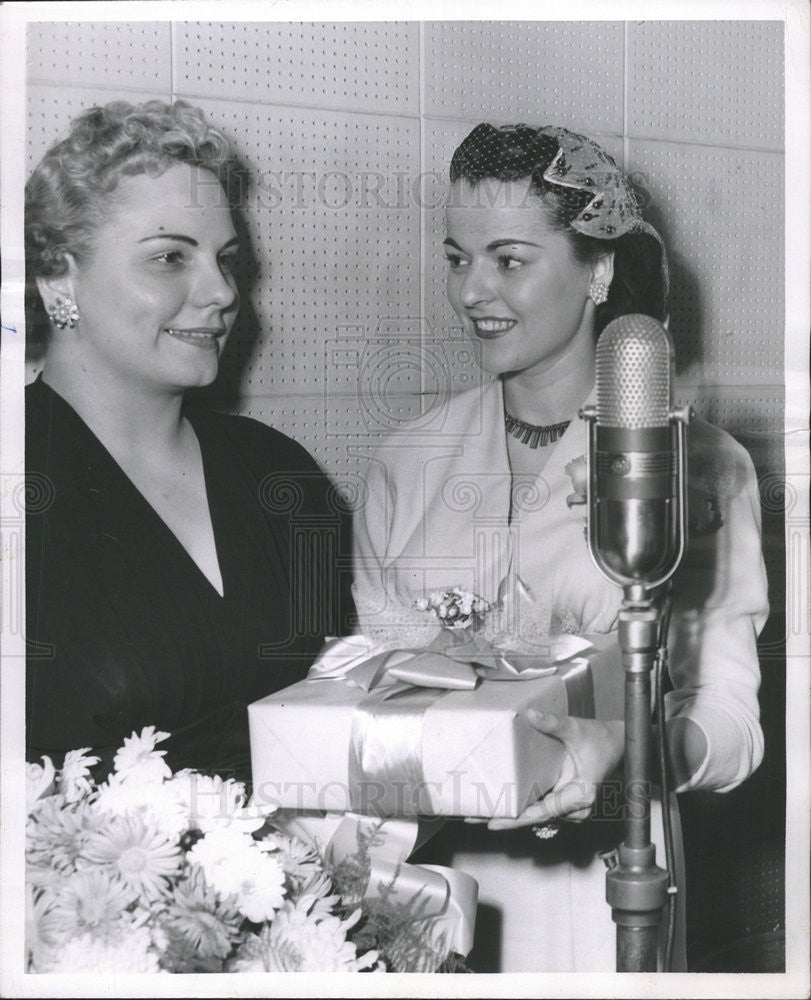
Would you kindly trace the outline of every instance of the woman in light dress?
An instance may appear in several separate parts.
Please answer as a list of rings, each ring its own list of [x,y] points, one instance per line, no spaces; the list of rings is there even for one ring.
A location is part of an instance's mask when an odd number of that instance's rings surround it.
[[[367,494],[356,515],[355,595],[362,631],[393,648],[428,644],[439,624],[418,607],[431,593],[459,586],[493,605],[483,622],[484,635],[504,648],[545,651],[558,634],[614,635],[622,590],[602,577],[590,560],[584,533],[585,427],[576,414],[594,395],[596,338],[609,321],[631,312],[666,318],[667,262],[660,235],[642,218],[625,175],[599,146],[563,128],[481,125],[464,140],[452,157],[445,243],[448,297],[485,373],[494,377],[481,386],[438,401],[430,432],[407,425],[382,442],[367,466]],[[610,679],[596,676],[598,719],[532,715],[531,724],[562,741],[567,751],[562,776],[554,788],[515,820],[493,820],[486,826],[453,822],[426,848],[426,859],[452,863],[480,880],[480,902],[473,967],[482,971],[607,971],[615,968],[615,929],[605,897],[605,868],[598,853],[616,845],[623,834],[617,780],[622,765],[624,726]],[[764,752],[757,697],[760,676],[755,641],[767,615],[766,580],[760,545],[760,511],[754,471],[747,453],[726,433],[698,419],[689,427],[690,539],[677,575],[669,643],[671,691],[666,696],[666,737],[675,788],[731,790],[755,771]],[[538,840],[531,828],[562,820],[558,836]],[[683,967],[683,923],[674,968]]]

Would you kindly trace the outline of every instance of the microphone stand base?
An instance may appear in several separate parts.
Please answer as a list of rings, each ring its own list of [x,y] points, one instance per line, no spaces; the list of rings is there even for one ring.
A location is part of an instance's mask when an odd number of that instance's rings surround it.
[[[655,864],[655,846],[650,844],[637,849],[622,843],[618,850],[618,865],[606,873],[606,898],[612,909],[612,918],[617,926],[616,953],[616,967],[618,972],[656,972],[659,926],[668,893],[668,873]]]

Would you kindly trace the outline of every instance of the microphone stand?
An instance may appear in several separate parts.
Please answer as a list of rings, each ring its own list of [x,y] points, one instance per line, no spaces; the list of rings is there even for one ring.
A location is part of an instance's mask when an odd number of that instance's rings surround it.
[[[616,965],[619,972],[656,972],[659,924],[668,898],[669,873],[655,864],[655,848],[650,838],[650,792],[651,678],[658,647],[659,614],[643,585],[633,584],[625,587],[619,618],[619,640],[625,676],[625,837],[617,852],[617,864],[606,873],[606,898],[612,909],[612,918],[617,926]]]

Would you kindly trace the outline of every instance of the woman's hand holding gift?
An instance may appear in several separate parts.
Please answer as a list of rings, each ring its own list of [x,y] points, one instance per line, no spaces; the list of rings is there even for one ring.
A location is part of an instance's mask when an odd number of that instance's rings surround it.
[[[488,828],[495,830],[505,830],[562,819],[572,822],[581,822],[590,816],[597,797],[599,785],[615,772],[623,758],[624,746],[624,723],[620,721],[604,721],[541,713],[533,709],[527,712],[527,719],[536,730],[563,742],[566,751],[559,779],[550,791],[539,800],[531,804],[515,819],[496,819],[489,821]]]

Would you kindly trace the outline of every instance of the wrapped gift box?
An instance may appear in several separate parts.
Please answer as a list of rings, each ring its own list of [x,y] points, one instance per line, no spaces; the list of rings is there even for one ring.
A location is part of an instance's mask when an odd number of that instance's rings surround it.
[[[560,742],[535,730],[524,717],[530,707],[548,713],[588,715],[592,676],[602,675],[594,687],[600,699],[597,716],[616,717],[616,703],[621,704],[621,664],[614,640],[608,647],[550,669],[549,675],[517,681],[482,680],[474,690],[439,691],[433,688],[415,688],[390,694],[385,691],[368,692],[341,679],[306,679],[249,706],[254,797],[262,804],[302,810],[351,811],[383,816],[429,815],[513,818],[552,787],[559,776],[563,751]]]

